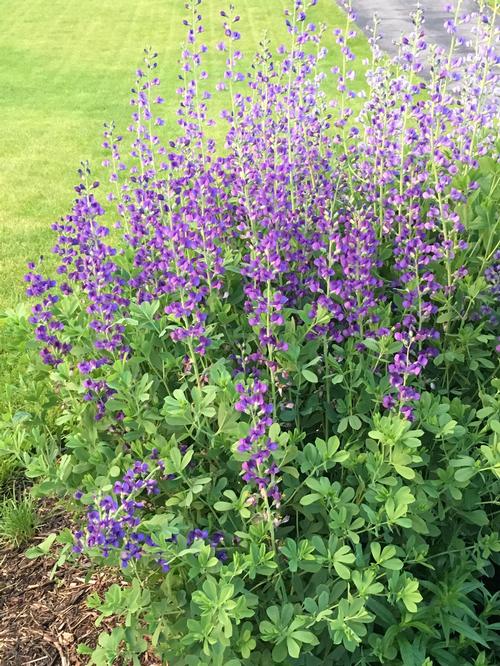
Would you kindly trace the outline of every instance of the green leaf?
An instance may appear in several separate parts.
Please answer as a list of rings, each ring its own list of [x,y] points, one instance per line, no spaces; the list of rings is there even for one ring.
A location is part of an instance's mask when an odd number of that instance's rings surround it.
[[[370,549],[374,560],[377,562],[380,560],[381,551],[381,547],[379,543],[374,541],[370,543]]]
[[[335,553],[334,558],[335,561],[340,561],[346,563],[353,563],[355,560],[355,555],[351,551],[349,546],[345,545],[338,549]]]
[[[410,526],[419,534],[425,535],[429,534],[429,529],[425,520],[420,516],[416,515],[412,515],[410,521]],[[396,521],[399,525],[401,519]],[[402,525],[405,526],[407,525]]]
[[[317,638],[311,631],[303,630],[295,630],[292,635],[296,640],[306,644],[317,645],[319,642]]]
[[[276,645],[274,647],[272,653],[272,658],[275,663],[279,663],[283,662],[286,658],[288,654],[287,646],[285,641],[281,641]]]
[[[415,478],[415,471],[411,468],[405,465],[393,464],[393,466],[397,473],[401,476],[406,479],[411,480]]]
[[[342,463],[349,459],[350,455],[348,451],[344,450],[336,453],[331,459],[332,462],[337,463]]]
[[[343,564],[339,562],[334,562],[333,565],[334,568],[339,577],[344,580],[349,580],[351,573],[349,568]]]
[[[383,567],[387,569],[396,571],[401,569],[403,566],[403,562],[398,558],[391,558],[391,559],[384,561],[381,562],[382,567]]]
[[[295,659],[299,657],[301,649],[299,643],[296,641],[291,636],[287,636],[287,645],[288,653],[291,657]]]
[[[259,627],[260,632],[263,636],[267,636],[268,637],[276,634],[276,629],[274,625],[270,622],[266,620],[264,620],[260,622]],[[269,640],[268,638],[264,638],[264,640]]]
[[[222,512],[231,510],[233,507],[232,503],[220,501],[214,504],[214,509],[217,511],[222,511]]]
[[[276,606],[272,606],[268,608],[267,608],[266,612],[269,618],[273,623],[273,624],[278,625],[280,621],[280,617],[279,608]]]
[[[191,448],[186,451],[186,452],[182,458],[181,469],[184,470],[189,464],[190,463],[194,453],[194,450]]]
[[[455,630],[458,634],[468,639],[474,643],[478,643],[485,647],[489,647],[487,642],[480,634],[467,624],[465,622],[454,616],[448,617],[448,622],[451,628]]]
[[[346,430],[349,423],[349,421],[347,417],[343,417],[340,421],[337,430],[337,432],[341,434],[342,433]]]
[[[318,378],[316,374],[310,370],[305,368],[303,369],[302,370],[302,375],[306,380],[307,381],[311,383],[316,383],[318,382]]]
[[[492,419],[489,423],[492,430],[498,434],[500,434],[500,422],[497,420],[496,419]]]
[[[34,559],[48,554],[53,544],[56,539],[57,535],[56,533],[51,533],[39,544],[26,550],[25,555],[28,559]]]
[[[477,417],[481,419],[482,419],[494,413],[494,408],[490,406],[489,406],[479,409],[476,413]]]
[[[348,417],[349,423],[352,429],[354,430],[358,430],[362,427],[362,423],[360,419],[357,415],[352,415]]]
[[[308,506],[322,499],[322,496],[317,493],[312,493],[302,497],[300,500],[300,504],[304,506]]]
[[[423,598],[419,591],[419,584],[417,580],[413,579],[407,579],[403,589],[398,594],[398,599],[402,600],[409,613],[416,613],[418,609],[417,604],[421,602]]]
[[[458,469],[455,473],[455,480],[459,482],[467,482],[475,475],[476,471],[474,468],[466,467]]]
[[[403,666],[423,666],[422,660],[419,656],[418,652],[415,651],[413,646],[402,636],[398,636],[397,638],[401,656],[403,664]]]
[[[362,343],[366,348],[370,350],[378,353],[379,351],[379,343],[373,338],[365,338],[362,342]]]

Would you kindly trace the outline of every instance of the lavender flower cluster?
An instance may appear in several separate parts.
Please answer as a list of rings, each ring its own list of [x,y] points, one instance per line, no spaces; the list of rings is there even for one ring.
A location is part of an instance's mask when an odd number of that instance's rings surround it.
[[[131,561],[139,561],[148,556],[165,573],[171,570],[164,544],[160,545],[149,535],[143,523],[148,508],[146,499],[138,499],[140,495],[153,496],[161,494],[157,477],[163,480],[172,479],[175,475],[165,473],[165,466],[156,449],[150,456],[150,462],[136,461],[132,467],[126,471],[121,480],[114,483],[112,493],[100,497],[94,496],[92,503],[87,505],[85,526],[74,533],[73,553],[80,554],[89,549],[97,551],[102,557],[107,558],[113,553],[119,552],[120,566],[125,570]],[[195,528],[187,532],[186,543],[188,547],[198,540],[209,544],[213,549],[218,560],[223,563],[227,561],[228,557],[225,547],[225,534],[218,529],[211,534],[205,529]],[[176,545],[178,538],[178,534],[174,534],[165,540]],[[80,490],[75,493],[75,500],[86,499]]]
[[[235,410],[250,415],[250,425],[248,434],[237,443],[237,452],[249,454],[249,458],[242,463],[243,479],[250,484],[256,484],[260,491],[265,493],[274,503],[278,508],[281,496],[276,478],[280,471],[278,466],[273,462],[268,462],[272,454],[278,447],[277,443],[271,440],[267,433],[268,428],[272,425],[273,404],[266,401],[265,396],[268,390],[267,384],[256,379],[247,390],[242,384],[236,384],[236,389],[239,395],[239,399],[235,405]]]
[[[152,475],[164,470],[163,462],[155,457],[155,464],[152,470],[147,462],[136,461],[133,467],[126,472],[121,481],[114,482],[113,493],[101,497],[87,507],[87,517],[85,530],[78,530],[75,534],[74,553],[82,553],[84,548],[97,549],[102,556],[106,558],[114,551],[120,550],[120,565],[125,569],[131,560],[139,560],[147,553],[151,554],[164,573],[168,572],[170,567],[163,555],[160,545],[154,542],[150,535],[140,530],[142,513],[146,505],[145,501],[136,499],[140,494],[153,495],[160,494],[158,482]],[[84,493],[77,491],[74,498],[81,499]]]

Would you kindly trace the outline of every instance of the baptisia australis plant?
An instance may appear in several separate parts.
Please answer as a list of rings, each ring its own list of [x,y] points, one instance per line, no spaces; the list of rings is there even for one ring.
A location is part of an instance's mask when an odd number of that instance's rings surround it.
[[[53,393],[46,405],[57,425],[38,453],[23,455],[30,477],[40,477],[39,492],[76,493],[79,527],[72,548],[99,566],[121,566],[121,582],[90,602],[100,613],[124,618],[91,652],[93,664],[128,662],[150,649],[169,664],[367,664],[498,664],[495,636],[498,599],[490,582],[500,551],[496,502],[500,472],[498,345],[498,86],[495,18],[482,6],[471,16],[451,8],[449,53],[427,43],[422,12],[413,15],[414,32],[401,40],[399,54],[391,60],[379,53],[375,23],[365,82],[357,80],[355,15],[347,5],[344,26],[333,30],[334,52],[323,45],[332,28],[313,21],[327,9],[296,0],[284,15],[289,38],[276,49],[265,39],[250,67],[240,51],[239,18],[233,6],[222,12],[221,40],[215,49],[225,66],[221,81],[212,81],[204,65],[206,51],[199,0],[186,5],[187,40],[181,58],[176,131],[162,119],[156,53],[147,50],[132,91],[129,141],[106,124],[103,146],[111,185],[104,194],[85,163],[72,212],[54,225],[59,266],[56,279],[44,277],[33,263],[27,276],[28,295],[37,298],[30,319]]]

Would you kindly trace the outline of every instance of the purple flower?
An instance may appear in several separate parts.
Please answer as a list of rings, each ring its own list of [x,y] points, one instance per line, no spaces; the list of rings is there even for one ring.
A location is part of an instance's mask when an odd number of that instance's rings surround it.
[[[248,414],[250,418],[248,434],[237,443],[236,448],[239,453],[249,454],[242,463],[242,479],[248,483],[257,485],[260,491],[273,499],[278,508],[281,496],[274,478],[280,471],[276,464],[268,461],[277,447],[277,443],[271,440],[266,433],[273,422],[271,415],[273,410],[272,404],[267,402],[265,397],[268,390],[267,384],[258,380],[253,380],[246,389],[240,382],[235,386],[240,398],[235,405],[235,410]]]

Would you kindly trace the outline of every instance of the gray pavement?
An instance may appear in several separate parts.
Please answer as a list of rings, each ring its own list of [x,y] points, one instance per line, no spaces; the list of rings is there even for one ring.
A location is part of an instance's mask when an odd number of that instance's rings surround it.
[[[379,33],[382,37],[379,43],[381,49],[392,56],[397,50],[393,43],[403,34],[411,32],[413,27],[409,16],[419,5],[423,9],[425,17],[424,27],[428,43],[433,43],[448,50],[450,43],[450,36],[446,31],[443,25],[446,19],[453,16],[443,10],[447,0],[398,0],[352,0],[352,5],[357,17],[358,25],[363,29],[372,25],[373,16],[376,12],[380,19]],[[477,9],[477,4],[472,0],[463,0],[460,13],[469,13]]]

